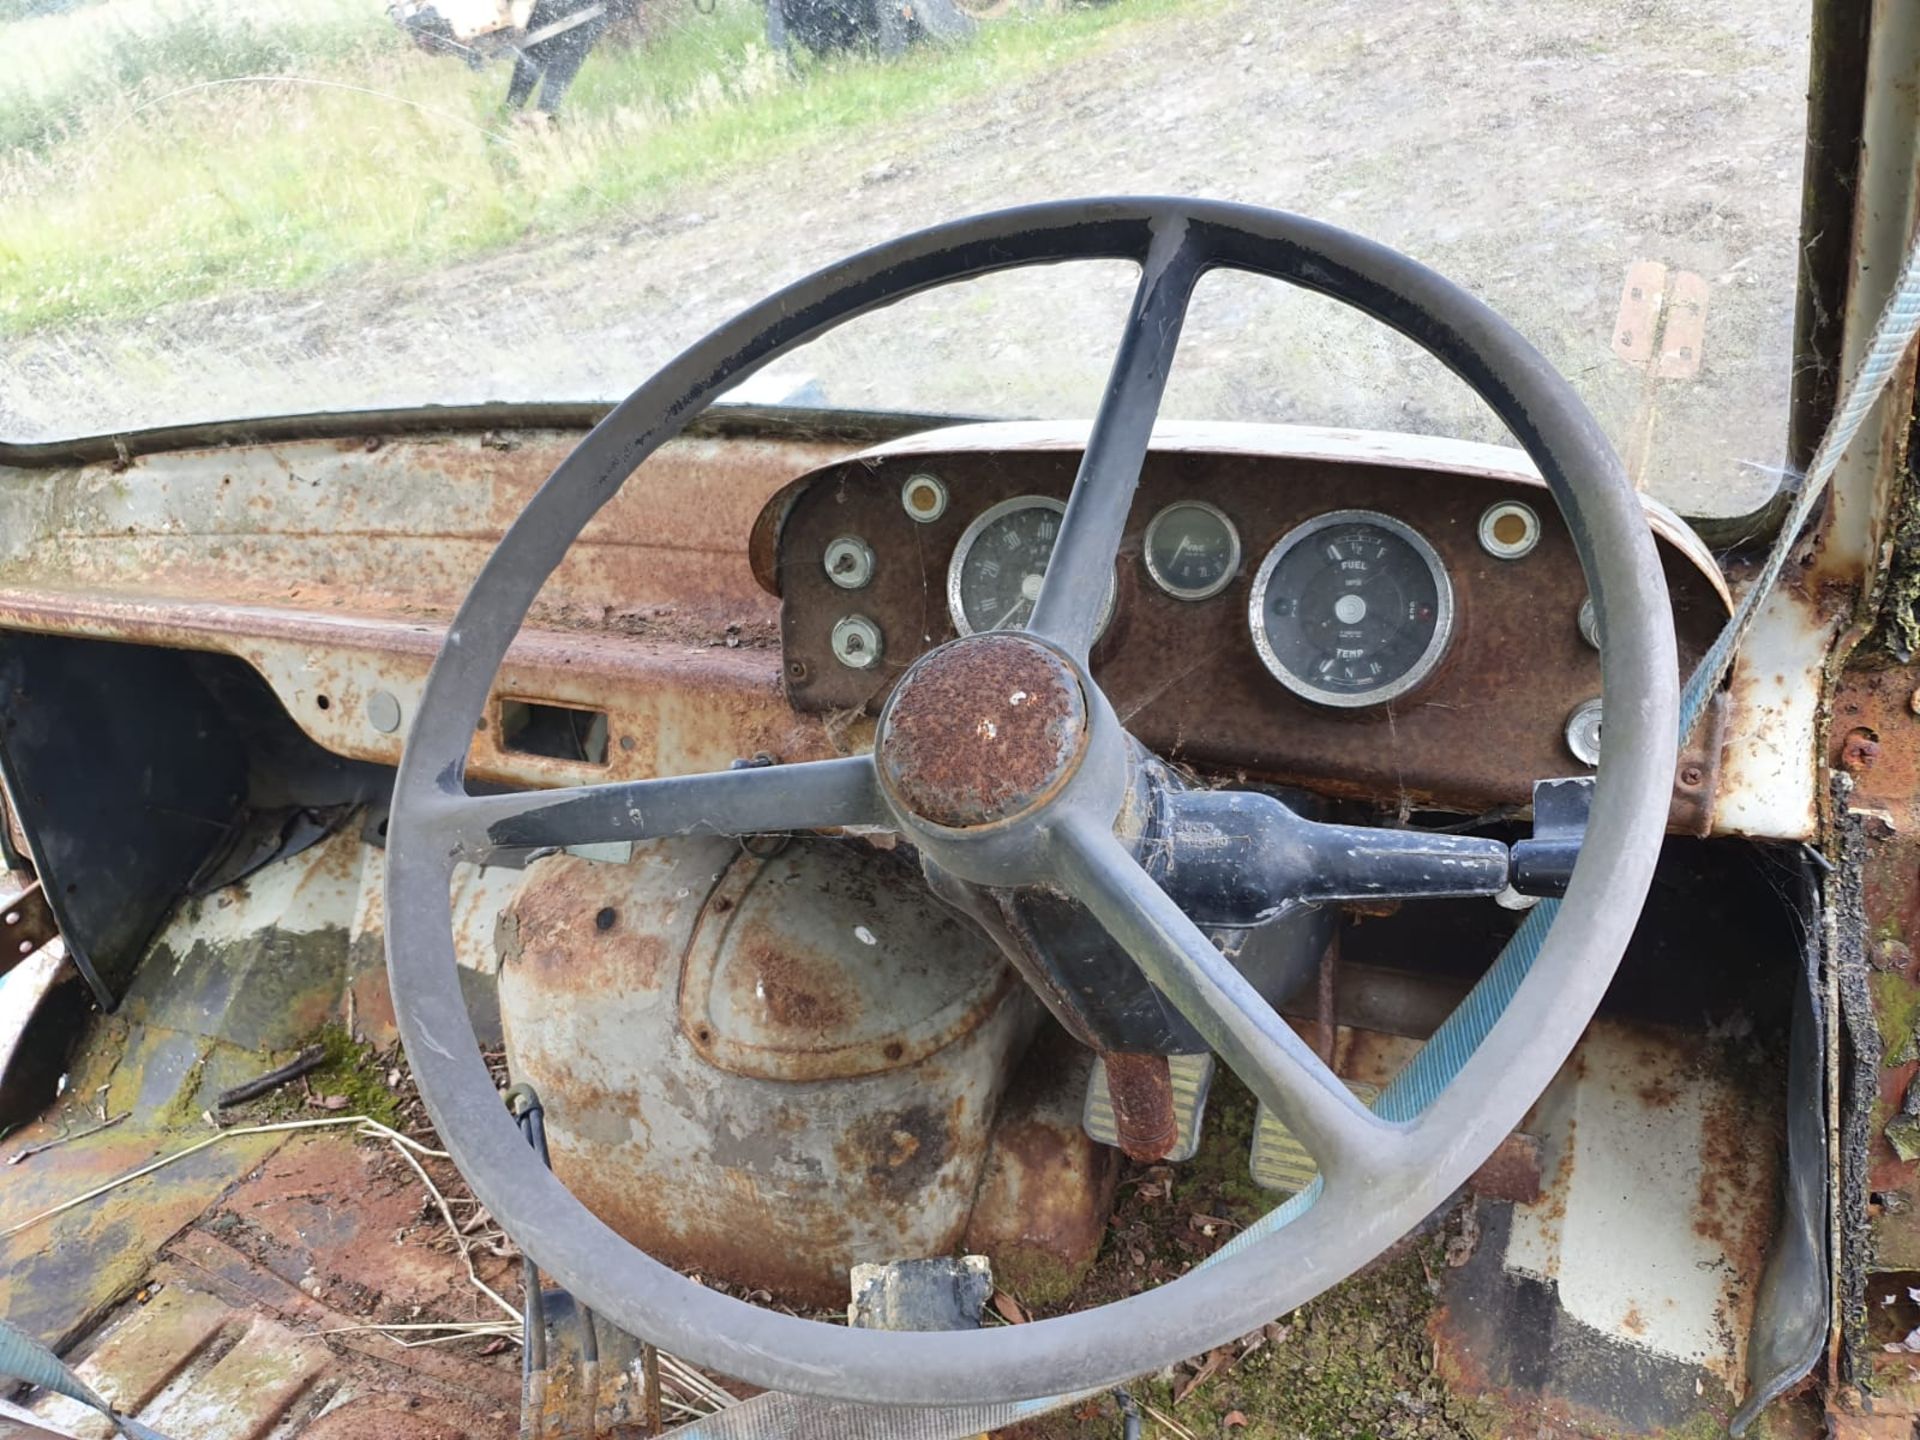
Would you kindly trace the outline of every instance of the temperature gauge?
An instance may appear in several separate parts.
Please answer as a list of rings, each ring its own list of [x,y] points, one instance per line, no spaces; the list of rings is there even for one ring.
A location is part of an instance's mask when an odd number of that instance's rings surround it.
[[[1264,665],[1290,690],[1323,706],[1354,707],[1375,704],[1407,692],[1433,671],[1444,654],[1454,625],[1452,586],[1439,557],[1425,539],[1398,520],[1375,511],[1351,510],[1328,513],[1301,524],[1282,538],[1262,561],[1249,600],[1251,634]]]
[[[1225,589],[1238,571],[1242,550],[1237,530],[1225,514],[1212,505],[1197,501],[1180,501],[1161,510],[1148,524],[1143,543],[1144,564],[1156,585],[1172,597],[1190,601],[1206,599]]]

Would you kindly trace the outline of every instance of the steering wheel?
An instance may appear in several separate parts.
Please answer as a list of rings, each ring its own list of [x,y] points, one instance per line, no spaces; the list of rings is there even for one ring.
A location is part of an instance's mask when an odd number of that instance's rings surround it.
[[[1131,198],[1037,204],[933,227],[840,261],[747,310],[680,355],[611,412],[559,466],[503,537],[456,616],[428,680],[397,777],[388,838],[388,963],[399,1024],[421,1094],[462,1175],[523,1251],[587,1304],[629,1332],[726,1375],[789,1392],[907,1406],[1020,1400],[1120,1382],[1245,1334],[1339,1282],[1418,1224],[1486,1159],[1552,1079],[1594,1013],[1638,919],[1666,823],[1676,754],[1677,665],[1668,595],[1641,505],[1600,427],[1569,386],[1507,323],[1455,285],[1400,254],[1339,229],[1280,212],[1192,199]],[[1075,898],[1317,1159],[1324,1185],[1317,1204],[1237,1257],[1104,1307],[1019,1326],[940,1334],[854,1330],[762,1309],[694,1283],[630,1245],[570,1194],[527,1147],[485,1069],[457,980],[448,891],[453,867],[508,848],[841,827],[879,827],[909,837],[930,868],[980,888],[1046,886]],[[1437,1099],[1413,1121],[1393,1124],[1361,1105],[1141,867],[1139,785],[1149,762],[1088,674],[1088,653],[1195,281],[1216,266],[1263,274],[1334,297],[1412,338],[1475,389],[1535,460],[1571,529],[1601,625],[1607,735],[1582,853],[1549,938],[1496,1024]],[[587,522],[637,467],[725,390],[782,353],[849,319],[936,286],[1016,267],[1085,259],[1132,259],[1142,274],[1029,627],[961,638],[927,652],[903,676],[877,722],[874,755],[549,791],[470,796],[462,780],[470,743],[501,661],[537,593]],[[1285,837],[1307,863],[1276,867],[1302,893],[1430,894],[1432,886],[1395,886],[1409,833],[1300,822]]]

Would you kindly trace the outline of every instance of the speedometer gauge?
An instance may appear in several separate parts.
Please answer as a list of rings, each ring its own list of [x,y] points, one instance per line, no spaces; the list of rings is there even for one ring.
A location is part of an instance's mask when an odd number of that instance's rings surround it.
[[[969,524],[956,547],[947,573],[950,614],[960,635],[1024,627],[1031,617],[1066,507],[1064,503],[1049,496],[1015,497],[990,507]],[[1114,605],[1114,585],[1110,577],[1099,628],[1104,631]]]
[[[1444,655],[1453,626],[1453,589],[1437,553],[1417,532],[1390,516],[1361,509],[1319,515],[1288,532],[1263,559],[1250,594],[1249,618],[1253,641],[1266,668],[1290,690],[1318,704],[1348,708],[1375,704],[1403,694],[1430,674]]]

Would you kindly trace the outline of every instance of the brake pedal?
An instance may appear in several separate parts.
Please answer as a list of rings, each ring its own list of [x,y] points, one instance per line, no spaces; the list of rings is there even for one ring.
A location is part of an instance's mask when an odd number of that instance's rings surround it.
[[[1209,1052],[1169,1056],[1169,1068],[1178,1139],[1164,1160],[1176,1163],[1192,1159],[1197,1151],[1204,1121],[1205,1109],[1215,1069],[1215,1057]],[[1105,1066],[1095,1063],[1090,1074],[1083,1113],[1083,1128],[1092,1140],[1118,1149],[1119,1141]]]
[[[1282,1121],[1263,1103],[1258,1106],[1250,1158],[1251,1175],[1255,1183],[1263,1189],[1292,1193],[1302,1190],[1317,1176],[1317,1164],[1305,1148]],[[1346,1081],[1349,1091],[1370,1107],[1380,1092],[1380,1087],[1366,1082]]]

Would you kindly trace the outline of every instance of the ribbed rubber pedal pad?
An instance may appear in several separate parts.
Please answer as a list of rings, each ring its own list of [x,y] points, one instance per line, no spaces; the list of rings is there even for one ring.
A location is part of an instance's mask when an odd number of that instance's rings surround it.
[[[1254,1136],[1250,1157],[1252,1180],[1263,1189],[1291,1193],[1304,1189],[1317,1176],[1317,1165],[1305,1148],[1281,1120],[1262,1103],[1257,1109]],[[1347,1081],[1348,1088],[1364,1103],[1370,1106],[1380,1093],[1380,1087],[1366,1082]]]

